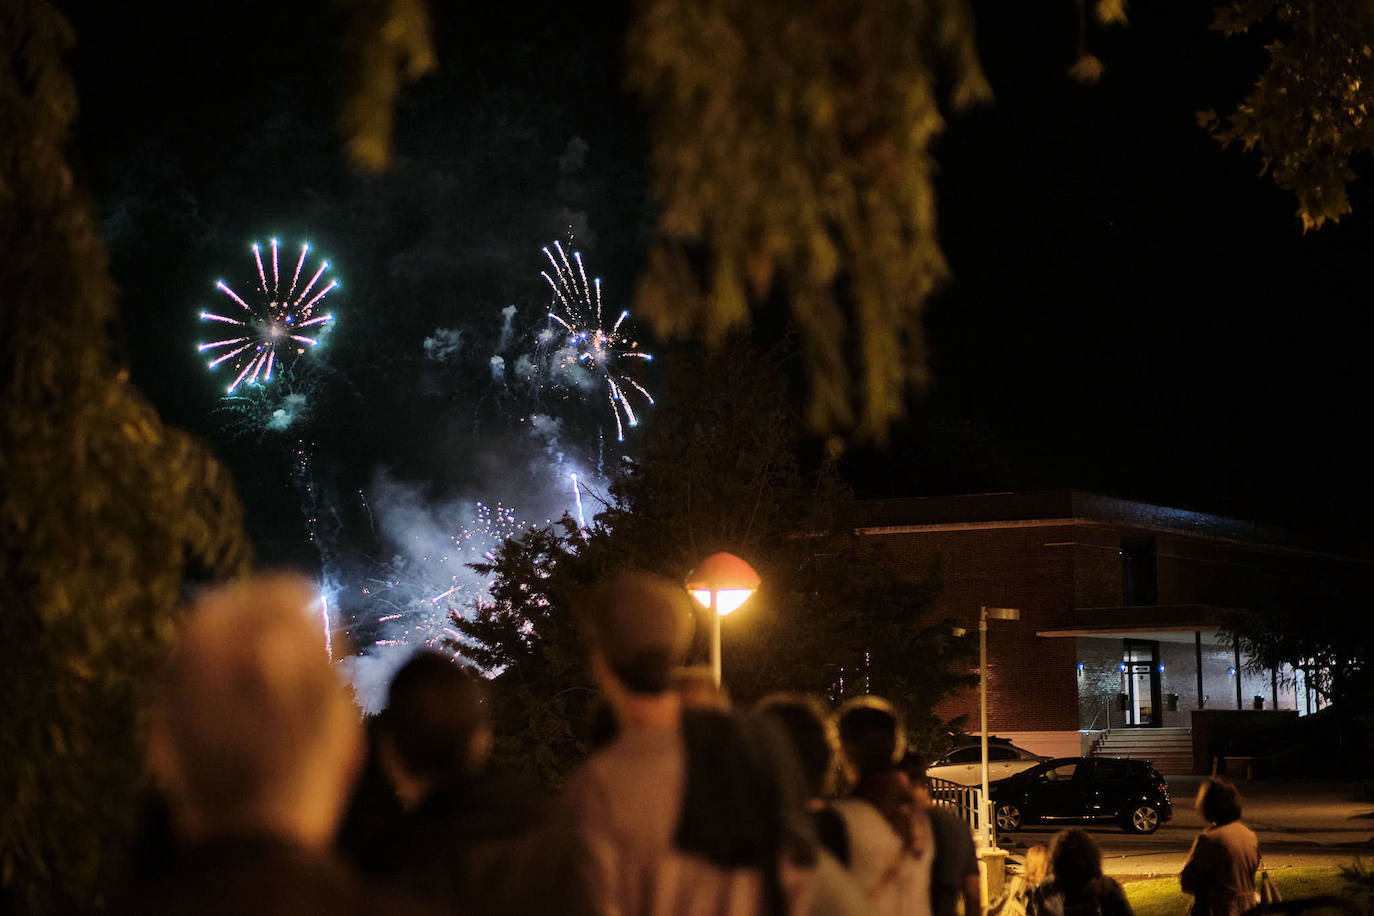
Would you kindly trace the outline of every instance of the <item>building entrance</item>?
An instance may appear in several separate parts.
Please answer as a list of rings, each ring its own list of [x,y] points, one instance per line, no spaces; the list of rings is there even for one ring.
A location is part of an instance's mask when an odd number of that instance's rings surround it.
[[[1161,681],[1158,658],[1159,658],[1158,642],[1126,639],[1124,643],[1121,669],[1121,698],[1126,726],[1145,727],[1156,727],[1162,725]]]

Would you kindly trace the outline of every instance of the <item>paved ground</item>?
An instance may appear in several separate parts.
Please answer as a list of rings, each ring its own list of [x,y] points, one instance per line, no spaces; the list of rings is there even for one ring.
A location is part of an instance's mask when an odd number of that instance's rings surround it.
[[[1374,787],[1355,784],[1250,782],[1238,784],[1243,796],[1244,820],[1258,835],[1267,868],[1348,863],[1358,856],[1374,862]],[[1103,852],[1105,872],[1119,878],[1177,874],[1185,861],[1194,837],[1203,827],[1202,819],[1191,809],[1201,777],[1169,777],[1175,817],[1151,836],[1133,836],[1113,826],[1086,827]],[[1055,828],[1028,827],[1015,834],[1002,834],[998,841],[1019,862],[1027,846],[1051,841]]]

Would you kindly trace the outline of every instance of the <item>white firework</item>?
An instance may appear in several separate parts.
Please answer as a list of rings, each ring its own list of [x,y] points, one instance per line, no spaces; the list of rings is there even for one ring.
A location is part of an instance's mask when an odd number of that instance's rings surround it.
[[[238,329],[233,337],[197,345],[198,352],[214,354],[207,367],[213,369],[226,362],[236,374],[226,393],[232,394],[241,383],[254,384],[271,381],[275,367],[285,358],[301,354],[319,344],[318,334],[334,317],[332,313],[316,314],[317,308],[338,283],[333,280],[311,295],[329,265],[325,260],[306,284],[297,292],[309,245],[303,244],[289,287],[284,293],[281,288],[283,277],[279,268],[278,239],[271,239],[272,282],[267,281],[261,250],[256,243],[252,245],[259,283],[249,302],[221,280],[215,286],[243,310],[234,317],[205,311],[200,312],[201,319],[231,325]]]
[[[553,247],[557,255],[547,247],[543,248],[553,272],[540,272],[553,291],[554,301],[548,316],[566,332],[566,351],[575,363],[598,376],[604,384],[615,421],[618,441],[623,441],[625,426],[638,426],[638,416],[627,395],[634,391],[649,405],[654,405],[653,397],[641,384],[625,372],[622,363],[627,360],[652,361],[652,355],[639,349],[638,342],[623,329],[629,313],[623,309],[608,330],[603,326],[601,284],[599,277],[588,282],[580,252],[574,251],[571,263],[560,244],[556,241]]]

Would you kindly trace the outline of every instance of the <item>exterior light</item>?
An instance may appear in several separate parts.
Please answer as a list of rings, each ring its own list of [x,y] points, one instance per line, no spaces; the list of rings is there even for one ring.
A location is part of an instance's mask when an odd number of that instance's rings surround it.
[[[723,588],[715,591],[716,607],[716,613],[720,616],[726,616],[739,608],[753,593],[755,589],[747,588]],[[708,589],[693,589],[690,594],[705,608],[711,608],[712,592]]]
[[[1121,662],[1119,668],[1119,670],[1123,673],[1127,671],[1127,666],[1125,662]]]
[[[1162,674],[1165,670],[1165,666],[1162,662],[1158,666],[1158,671]]]
[[[1233,666],[1228,668],[1228,676],[1232,677],[1236,677],[1236,668]]]
[[[733,554],[721,552],[706,557],[688,577],[685,586],[694,599],[710,612],[711,624],[711,662],[714,679],[717,686],[721,684],[720,618],[735,611],[748,600],[761,584],[760,576],[748,563]]]

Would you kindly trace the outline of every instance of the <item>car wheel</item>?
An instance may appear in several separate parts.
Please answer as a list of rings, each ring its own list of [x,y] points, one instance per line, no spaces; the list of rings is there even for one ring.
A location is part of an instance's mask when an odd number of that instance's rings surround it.
[[[1021,828],[1023,821],[1022,813],[1018,806],[1008,803],[996,805],[995,812],[995,823],[999,832],[1015,832]]]
[[[1158,830],[1160,823],[1159,811],[1154,805],[1146,803],[1136,804],[1131,810],[1123,826],[1129,832],[1141,834],[1151,834]]]

